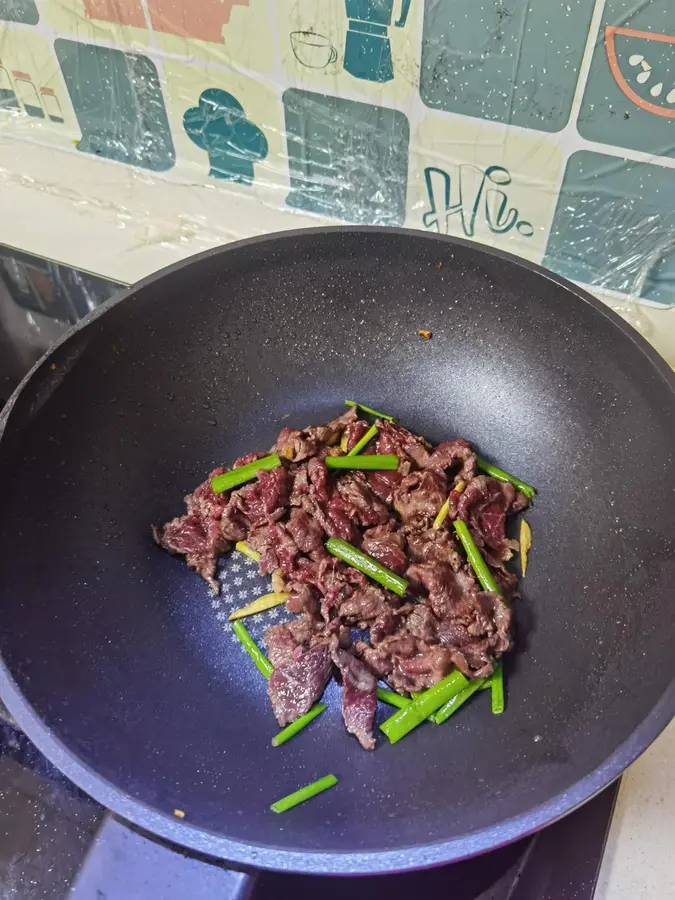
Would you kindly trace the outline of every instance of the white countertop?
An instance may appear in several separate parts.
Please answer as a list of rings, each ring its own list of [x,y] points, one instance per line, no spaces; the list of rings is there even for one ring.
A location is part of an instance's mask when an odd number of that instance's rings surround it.
[[[73,167],[70,155],[0,135],[0,243],[107,277],[131,283],[171,263],[212,246],[255,234],[323,224],[320,218],[280,210],[240,193],[229,198],[227,216],[223,217],[223,195],[208,186],[172,183],[171,192],[164,189],[161,177],[109,163],[105,167],[83,155]],[[675,722],[624,776],[595,900],[675,900],[674,850],[675,836]],[[675,309],[662,310],[604,296],[675,368]]]
[[[673,856],[675,849],[675,779],[672,774],[675,767],[675,721],[649,749],[624,775],[597,887],[595,900],[672,900],[675,896],[675,868]]]

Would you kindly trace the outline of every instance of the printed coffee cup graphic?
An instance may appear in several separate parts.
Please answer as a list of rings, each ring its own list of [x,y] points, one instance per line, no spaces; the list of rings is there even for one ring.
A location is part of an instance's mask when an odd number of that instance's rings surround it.
[[[315,69],[322,69],[337,61],[338,54],[336,49],[328,38],[320,34],[306,31],[295,31],[290,34],[291,46],[295,57],[304,66]]]

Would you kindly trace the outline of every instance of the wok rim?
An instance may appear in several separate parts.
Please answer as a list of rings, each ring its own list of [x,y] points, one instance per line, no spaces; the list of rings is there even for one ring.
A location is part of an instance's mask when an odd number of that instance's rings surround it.
[[[361,852],[321,852],[281,849],[268,845],[237,841],[171,816],[135,798],[101,776],[52,733],[18,687],[4,661],[0,657],[0,698],[25,734],[47,758],[76,785],[110,811],[155,836],[201,854],[242,867],[320,875],[367,875],[388,874],[455,863],[514,842],[550,825],[576,809],[612,783],[655,740],[675,716],[675,678],[629,738],[591,772],[546,802],[501,822],[452,839],[396,849]],[[14,404],[36,374],[60,347],[118,304],[145,288],[182,269],[212,257],[259,244],[272,244],[307,236],[352,233],[409,236],[476,251],[532,271],[575,295],[621,332],[658,372],[671,394],[675,412],[675,373],[645,338],[608,306],[574,283],[537,264],[504,251],[461,238],[419,231],[414,229],[346,225],[292,230],[251,237],[207,250],[166,266],[118,293],[77,323],[32,367],[11,396],[0,415],[0,441],[10,423]]]

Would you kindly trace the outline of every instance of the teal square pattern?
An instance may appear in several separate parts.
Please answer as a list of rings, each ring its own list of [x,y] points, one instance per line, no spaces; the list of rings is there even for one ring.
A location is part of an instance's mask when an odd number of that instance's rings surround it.
[[[407,118],[402,112],[384,107],[289,88],[283,96],[291,187],[287,200],[288,206],[353,223],[389,226],[401,225],[405,218],[408,169],[409,127]]]
[[[577,126],[580,134],[591,141],[645,152],[658,156],[675,157],[675,5],[673,0],[648,0],[627,8],[625,0],[608,0],[595,47]]]
[[[588,151],[579,151],[569,158],[543,264],[574,281],[636,296],[667,307],[675,307],[675,206],[673,202],[674,171],[668,168]]]
[[[559,132],[568,121],[595,0],[537,0],[426,0],[425,6],[420,78],[420,97],[428,107],[547,132]]]

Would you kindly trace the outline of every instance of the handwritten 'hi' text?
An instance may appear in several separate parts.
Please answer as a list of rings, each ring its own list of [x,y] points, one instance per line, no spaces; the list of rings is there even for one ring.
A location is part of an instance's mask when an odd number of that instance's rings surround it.
[[[518,209],[509,205],[509,199],[503,188],[512,183],[511,175],[504,167],[494,165],[483,169],[471,164],[462,164],[455,167],[453,175],[437,167],[426,167],[425,180],[430,209],[422,215],[425,228],[447,235],[452,229],[451,219],[457,217],[465,236],[471,238],[475,237],[477,225],[483,222],[494,234],[504,234],[514,229],[523,237],[530,237],[535,233],[531,223],[520,218]]]

